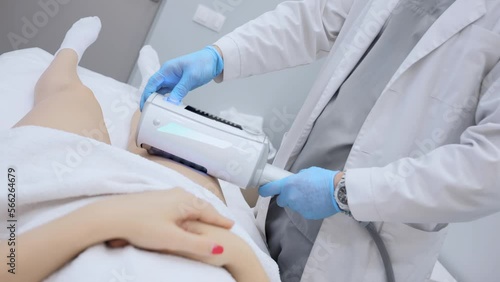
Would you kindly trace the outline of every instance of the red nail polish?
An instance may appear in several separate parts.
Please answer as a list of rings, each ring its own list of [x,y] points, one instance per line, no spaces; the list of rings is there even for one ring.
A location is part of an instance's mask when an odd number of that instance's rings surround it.
[[[215,245],[212,250],[212,254],[217,255],[222,254],[224,252],[224,248],[223,247],[219,245]]]

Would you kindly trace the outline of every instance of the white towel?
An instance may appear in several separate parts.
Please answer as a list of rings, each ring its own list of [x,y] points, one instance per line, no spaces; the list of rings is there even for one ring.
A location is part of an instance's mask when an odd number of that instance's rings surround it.
[[[62,216],[84,205],[110,194],[129,193],[180,187],[209,202],[224,216],[233,218],[225,205],[211,193],[177,172],[120,149],[77,135],[42,127],[28,126],[0,132],[0,163],[2,183],[7,183],[7,169],[13,166],[16,170],[18,235],[40,225]],[[68,281],[76,282],[91,281],[103,282],[126,281],[150,282],[161,281],[235,281],[224,269],[178,257],[142,251],[131,247],[115,250],[108,249],[101,244],[87,250],[46,280],[51,282]],[[232,231],[242,237],[254,250],[272,281],[280,281],[277,265],[271,258],[260,250],[240,226],[236,224]],[[7,211],[7,191],[3,188],[0,197],[0,209]],[[0,238],[4,240],[8,236],[6,228],[0,228]],[[0,212],[0,222],[7,222],[7,212]]]

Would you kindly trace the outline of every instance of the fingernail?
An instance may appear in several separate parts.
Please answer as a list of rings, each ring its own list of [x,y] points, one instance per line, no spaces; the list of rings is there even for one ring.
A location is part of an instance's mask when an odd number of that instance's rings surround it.
[[[217,255],[222,254],[224,252],[224,248],[223,247],[219,245],[215,245],[212,250],[212,254]]]
[[[181,102],[179,100],[168,97],[167,96],[166,101],[167,101],[171,103],[176,105],[180,105]]]

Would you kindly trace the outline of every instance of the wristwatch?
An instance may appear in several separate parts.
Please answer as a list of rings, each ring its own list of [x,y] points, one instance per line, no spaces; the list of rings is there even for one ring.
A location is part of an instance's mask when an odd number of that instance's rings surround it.
[[[339,207],[344,213],[349,214],[350,214],[350,209],[348,204],[348,200],[346,191],[345,178],[346,175],[345,172],[338,184],[334,192],[335,199]]]

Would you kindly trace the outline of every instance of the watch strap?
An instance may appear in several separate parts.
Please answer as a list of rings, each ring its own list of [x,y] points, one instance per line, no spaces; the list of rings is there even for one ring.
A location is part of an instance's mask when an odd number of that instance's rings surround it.
[[[338,206],[342,212],[350,216],[351,216],[350,210],[347,197],[345,180],[346,176],[345,171],[344,174],[338,184],[335,190],[335,202],[336,200]]]

